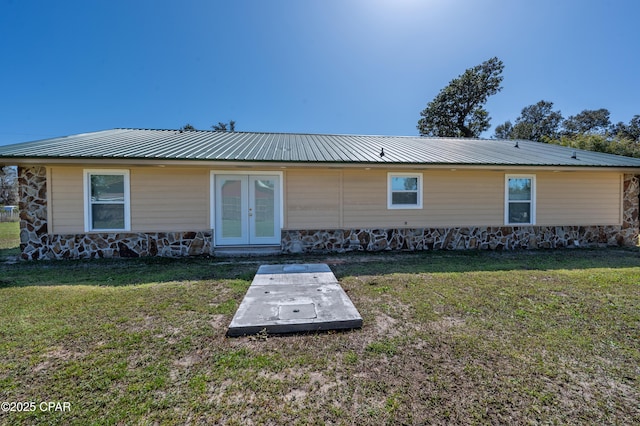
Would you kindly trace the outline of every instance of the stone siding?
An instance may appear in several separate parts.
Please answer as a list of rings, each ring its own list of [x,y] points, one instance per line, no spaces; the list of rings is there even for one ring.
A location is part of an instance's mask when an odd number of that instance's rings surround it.
[[[30,254],[37,251],[36,247],[40,247],[46,243],[48,237],[47,192],[47,183],[46,168],[41,166],[35,166],[31,167],[18,167],[20,226],[20,245],[23,259],[31,259]]]
[[[282,252],[288,253],[336,252],[402,250],[406,251],[425,250],[494,250],[543,249],[567,247],[592,247],[633,245],[626,238],[620,226],[553,226],[549,227],[530,226],[526,227],[463,227],[441,228],[412,228],[325,230],[282,230]]]
[[[68,235],[49,235],[44,237],[41,244],[32,243],[24,250],[22,257],[29,260],[42,259],[63,259],[108,258],[116,257],[125,258],[131,258],[151,256],[170,257],[197,256],[208,256],[212,254],[213,233],[209,231],[192,232],[131,233],[118,232],[114,233],[99,233]]]
[[[638,242],[638,236],[640,224],[640,176],[629,175],[625,175],[623,183],[623,223],[622,227],[626,234],[625,238]]]

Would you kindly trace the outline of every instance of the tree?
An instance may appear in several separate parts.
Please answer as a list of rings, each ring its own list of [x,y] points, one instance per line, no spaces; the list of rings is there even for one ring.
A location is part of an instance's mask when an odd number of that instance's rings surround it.
[[[623,139],[627,139],[636,143],[640,143],[640,115],[634,115],[630,121],[628,125],[622,122],[620,122],[613,127],[612,131],[617,138]]]
[[[0,168],[0,205],[16,205],[18,202],[18,181],[16,168],[11,166],[7,166]]]
[[[218,124],[211,126],[214,131],[221,132],[235,132],[235,126],[236,122],[234,120],[230,120],[228,123],[220,122],[218,122]]]
[[[494,138],[499,139],[512,139],[513,129],[513,124],[508,119],[506,122],[496,127],[494,135]]]
[[[603,135],[611,128],[610,113],[607,109],[602,108],[597,110],[584,110],[577,115],[568,117],[563,123],[563,133],[566,135],[591,134],[598,134]]]
[[[563,119],[560,111],[553,111],[553,102],[541,100],[537,103],[523,108],[520,115],[516,120],[514,126],[508,121],[503,124],[496,127],[495,137],[505,139],[521,139],[537,141],[542,141],[546,138],[556,138],[558,135],[558,129]]]
[[[640,158],[640,144],[629,139],[619,138],[609,139],[607,135],[595,134],[577,134],[579,135],[562,136],[558,139],[551,139],[547,141],[549,143],[597,152],[607,153],[632,157]]]
[[[504,65],[498,58],[494,57],[472,68],[467,69],[464,73],[453,80],[432,100],[420,114],[422,118],[418,122],[417,128],[422,136],[459,137],[479,137],[481,133],[490,127],[490,118],[488,112],[483,108],[489,96],[496,94],[502,89],[500,85],[503,79],[501,75]]]
[[[598,110],[585,110],[565,121],[564,125],[565,131],[561,137],[547,140],[545,142],[593,151],[640,158],[640,115],[635,115],[628,124],[621,122],[612,127],[609,123],[609,112],[605,109]]]
[[[193,131],[197,130],[194,126],[189,123],[186,124],[179,129],[182,131]]]
[[[221,132],[227,132],[227,124],[219,121],[217,125],[213,125],[211,126],[214,131]]]

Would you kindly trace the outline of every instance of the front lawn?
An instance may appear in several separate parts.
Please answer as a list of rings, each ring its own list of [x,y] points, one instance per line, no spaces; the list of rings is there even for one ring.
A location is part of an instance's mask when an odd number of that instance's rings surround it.
[[[0,222],[0,263],[5,256],[15,256],[19,255],[19,222]]]
[[[35,412],[0,412],[1,424],[276,424],[640,424],[640,254],[639,250],[575,250],[508,253],[437,253],[266,258],[263,262],[328,262],[364,318],[364,328],[355,331],[279,336],[225,337],[226,329],[259,264],[247,258],[234,264],[214,259],[176,260],[159,259],[35,262],[0,265],[0,402],[37,402]],[[40,410],[40,402],[70,402],[70,411]]]

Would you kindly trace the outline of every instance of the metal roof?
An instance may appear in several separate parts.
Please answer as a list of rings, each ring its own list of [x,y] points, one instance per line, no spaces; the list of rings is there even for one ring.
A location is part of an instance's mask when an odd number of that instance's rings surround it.
[[[78,161],[86,159],[161,160],[184,160],[245,162],[316,163],[450,165],[615,167],[640,168],[640,159],[580,150],[549,144],[527,141],[502,140],[383,136],[341,135],[161,130],[136,129],[113,129],[4,146],[0,146],[0,161],[63,159]]]

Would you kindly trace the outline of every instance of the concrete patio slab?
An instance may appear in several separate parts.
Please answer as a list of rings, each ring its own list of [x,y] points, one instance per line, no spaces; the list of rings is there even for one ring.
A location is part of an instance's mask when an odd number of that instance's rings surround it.
[[[259,333],[264,330],[269,334],[358,328],[362,327],[362,318],[350,299],[341,287],[334,275],[326,264],[297,264],[295,265],[262,265],[256,274],[228,329],[227,336],[239,336]]]

